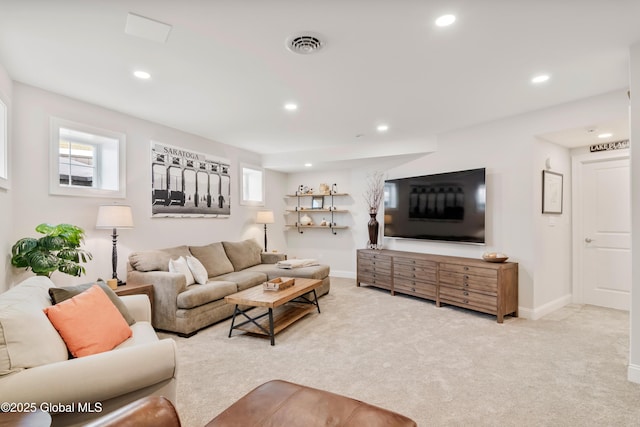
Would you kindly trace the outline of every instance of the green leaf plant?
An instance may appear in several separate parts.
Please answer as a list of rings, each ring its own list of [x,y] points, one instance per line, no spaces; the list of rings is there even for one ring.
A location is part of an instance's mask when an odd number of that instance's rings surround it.
[[[80,264],[92,259],[92,255],[79,247],[84,241],[85,232],[82,228],[68,224],[51,225],[43,223],[37,226],[34,230],[45,235],[38,239],[29,237],[20,239],[13,245],[11,262],[14,267],[30,269],[37,275],[51,277],[52,273],[56,271],[78,277],[86,273],[85,267]]]

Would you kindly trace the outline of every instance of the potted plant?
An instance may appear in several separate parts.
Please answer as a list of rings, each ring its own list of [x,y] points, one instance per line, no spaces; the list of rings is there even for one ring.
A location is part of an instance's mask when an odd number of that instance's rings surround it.
[[[14,267],[30,269],[37,275],[50,277],[53,272],[57,271],[79,277],[86,272],[85,267],[79,264],[92,259],[92,255],[79,247],[83,241],[85,233],[82,228],[68,224],[51,225],[43,223],[34,228],[38,232],[45,235],[40,238],[22,238],[13,245],[11,262]]]

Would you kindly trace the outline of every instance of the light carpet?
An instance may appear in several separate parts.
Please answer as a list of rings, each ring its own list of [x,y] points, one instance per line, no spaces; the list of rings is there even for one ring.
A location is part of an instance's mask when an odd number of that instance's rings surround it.
[[[497,324],[495,317],[448,306],[437,308],[434,303],[366,287],[355,287],[355,280],[332,278],[331,293],[319,299],[322,313],[313,312],[276,336],[276,346],[270,346],[268,340],[246,335],[228,336],[229,320],[214,325],[189,338],[160,334],[176,340],[178,349],[178,411],[184,427],[202,426],[253,388],[271,379],[282,379],[344,395],[395,411],[414,419],[421,426],[640,426],[640,385],[627,382],[629,317],[627,312],[584,305],[569,305],[537,321],[506,317],[504,324]]]

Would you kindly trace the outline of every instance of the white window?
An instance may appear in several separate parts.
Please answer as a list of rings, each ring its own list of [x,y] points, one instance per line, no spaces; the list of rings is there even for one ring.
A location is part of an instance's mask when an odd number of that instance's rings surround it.
[[[248,165],[241,165],[240,169],[241,171],[241,196],[240,205],[264,206],[265,202],[265,193],[264,170],[260,167]]]
[[[98,197],[125,197],[125,135],[121,133],[105,130],[56,118],[51,118],[50,189],[50,194]]]
[[[6,105],[0,97],[0,188],[9,188],[8,159],[8,125],[8,110]]]

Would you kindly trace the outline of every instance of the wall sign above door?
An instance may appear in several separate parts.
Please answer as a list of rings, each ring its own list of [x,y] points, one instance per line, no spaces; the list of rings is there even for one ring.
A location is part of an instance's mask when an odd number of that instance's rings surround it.
[[[606,143],[595,144],[590,146],[590,152],[596,152],[614,150],[625,149],[630,147],[630,140],[621,140],[623,141],[618,141]]]

